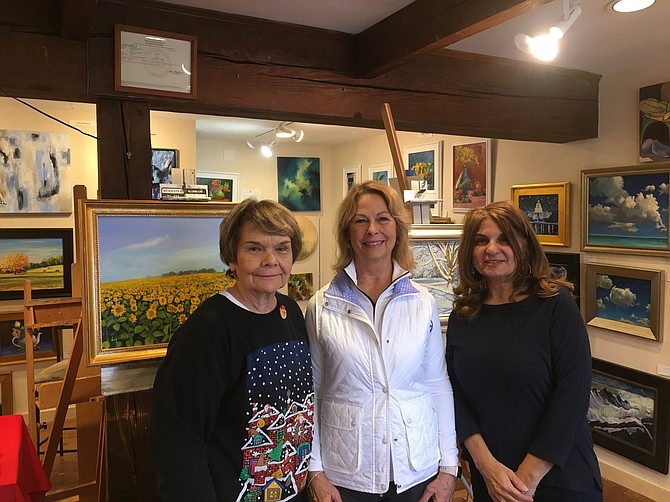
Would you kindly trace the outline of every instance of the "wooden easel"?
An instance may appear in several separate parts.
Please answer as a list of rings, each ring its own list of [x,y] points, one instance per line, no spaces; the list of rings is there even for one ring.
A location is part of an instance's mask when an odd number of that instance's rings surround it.
[[[72,265],[73,281],[73,298],[32,300],[30,281],[26,281],[24,293],[24,322],[26,333],[26,359],[27,387],[29,396],[29,427],[32,440],[36,443],[37,429],[36,410],[33,404],[35,400],[34,365],[32,338],[33,331],[50,326],[72,326],[74,330],[73,344],[63,380],[55,383],[56,409],[43,463],[46,474],[50,477],[69,405],[76,403],[82,403],[82,412],[77,404],[77,450],[80,483],[76,486],[62,490],[57,493],[47,492],[47,500],[78,494],[80,501],[103,501],[103,469],[105,425],[101,391],[100,367],[89,367],[82,359],[84,344],[84,334],[82,324],[82,276],[79,263]],[[80,184],[74,188],[75,222],[77,218],[79,199],[86,198],[86,188]],[[83,404],[90,404],[88,408],[84,411]],[[77,256],[81,259],[82,253],[80,248]]]

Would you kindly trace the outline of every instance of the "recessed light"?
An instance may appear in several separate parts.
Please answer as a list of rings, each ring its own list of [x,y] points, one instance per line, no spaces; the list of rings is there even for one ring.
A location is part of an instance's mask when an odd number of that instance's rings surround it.
[[[654,4],[656,0],[618,0],[610,4],[610,6],[615,12],[624,13],[634,12],[642,10],[647,8]]]

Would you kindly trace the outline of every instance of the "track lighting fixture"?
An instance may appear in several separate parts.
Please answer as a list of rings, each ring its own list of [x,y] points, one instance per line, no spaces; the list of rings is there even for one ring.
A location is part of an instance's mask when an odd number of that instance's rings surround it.
[[[618,0],[611,3],[610,6],[615,12],[622,13],[627,13],[634,12],[645,9],[649,7],[655,3],[655,0]]]
[[[535,37],[531,37],[525,34],[517,34],[514,39],[515,45],[522,51],[531,54],[538,59],[542,61],[552,61],[558,55],[558,44],[567,31],[581,14],[582,10],[578,3],[572,6],[570,4],[570,0],[563,0],[563,14],[560,20],[551,27],[548,33],[541,34]]]
[[[256,138],[270,133],[274,133],[274,137],[270,143],[262,145],[260,149],[262,155],[269,158],[273,155],[275,146],[281,141],[291,139],[296,142],[301,142],[304,138],[304,131],[301,129],[295,129],[290,127],[293,122],[281,122],[277,127],[269,130],[257,135]],[[247,146],[253,150],[257,147],[250,141],[246,141]]]

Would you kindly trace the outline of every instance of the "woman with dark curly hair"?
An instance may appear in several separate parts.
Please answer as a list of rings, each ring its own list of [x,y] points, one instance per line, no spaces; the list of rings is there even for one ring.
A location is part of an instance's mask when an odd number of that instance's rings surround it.
[[[464,456],[472,465],[472,483],[476,501],[561,502],[602,502],[602,482],[586,416],[590,400],[591,362],[589,342],[585,325],[571,293],[573,286],[564,280],[552,278],[549,263],[525,214],[509,202],[495,202],[466,214],[458,256],[460,281],[454,292],[456,296],[447,331],[447,362],[455,397],[457,436],[464,448]]]

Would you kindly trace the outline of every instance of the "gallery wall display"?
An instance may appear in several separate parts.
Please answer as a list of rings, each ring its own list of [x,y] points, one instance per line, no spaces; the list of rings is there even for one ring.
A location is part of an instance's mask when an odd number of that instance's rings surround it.
[[[572,294],[578,306],[580,305],[580,298],[581,294],[580,283],[580,253],[567,253],[545,252],[547,258],[551,267],[552,277],[565,280],[573,284],[574,288]]]
[[[320,159],[305,157],[277,157],[278,202],[292,211],[317,211],[321,210],[320,189]]]
[[[69,214],[73,211],[70,135],[65,133],[4,130],[0,129],[0,151],[6,152],[0,171],[0,214],[47,213],[59,213]]]
[[[515,185],[511,187],[511,199],[526,215],[541,244],[551,246],[570,246],[570,193],[569,182],[550,183],[521,185]]]
[[[442,199],[443,172],[442,157],[443,141],[438,141],[429,144],[406,147],[403,150],[405,161],[405,168],[414,172],[414,175],[419,176],[422,180],[426,182],[424,197],[428,199]],[[439,215],[441,211],[442,203],[437,203],[434,209],[434,214]]]
[[[668,474],[669,434],[670,380],[598,359],[593,358],[590,405],[587,416],[595,443],[633,461],[644,465],[664,474]]]
[[[161,31],[146,28],[115,24],[115,91],[195,99],[197,94],[197,37],[183,34]]]
[[[452,147],[452,176],[453,210],[457,212],[466,212],[473,208],[482,207],[491,202],[491,155],[490,140],[454,145]]]
[[[668,186],[670,186],[670,166],[643,165],[637,166],[587,170],[582,170],[582,201],[581,250],[586,251],[615,252],[619,253],[670,256],[670,247],[668,235]]]
[[[640,88],[639,93],[639,158],[640,162],[663,161],[670,160],[670,113],[670,82],[664,82]]]
[[[389,181],[393,168],[392,164],[383,164],[379,165],[373,165],[368,168],[368,180],[377,181],[388,184],[390,183]]]
[[[664,275],[663,271],[601,264],[587,264],[586,271],[585,311],[587,325],[594,326],[655,341],[662,341],[662,315]]]
[[[211,200],[217,202],[239,202],[239,173],[228,173],[206,172],[200,171],[196,173],[196,184],[201,185],[206,185],[208,188],[208,194]]]
[[[87,334],[85,346],[89,365],[120,363],[162,357],[173,333],[207,297],[234,284],[223,272],[228,269],[219,259],[219,224],[235,205],[231,203],[143,201],[83,200],[81,217],[84,239],[84,324]]]
[[[410,245],[415,263],[415,268],[412,274],[412,279],[425,287],[432,293],[436,300],[439,312],[441,324],[445,326],[452,309],[454,300],[453,287],[458,281],[458,273],[457,252],[462,234],[462,225],[429,224],[431,225],[413,225],[410,229]]]
[[[69,228],[18,228],[16,229],[0,229],[0,300],[17,299],[23,298],[25,280],[30,279],[32,287],[33,298],[58,297],[72,296],[71,267],[73,260],[73,231]]]
[[[362,181],[361,176],[361,165],[356,165],[343,168],[343,198],[347,195],[348,191],[356,184],[360,183]]]

